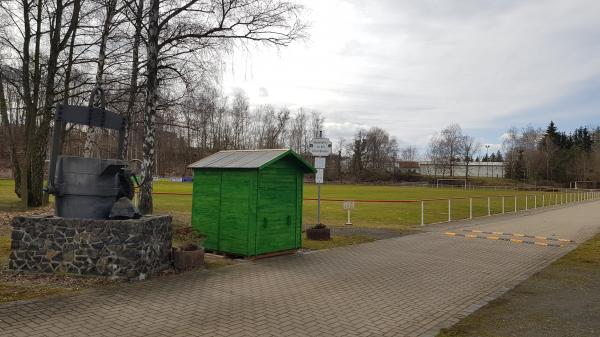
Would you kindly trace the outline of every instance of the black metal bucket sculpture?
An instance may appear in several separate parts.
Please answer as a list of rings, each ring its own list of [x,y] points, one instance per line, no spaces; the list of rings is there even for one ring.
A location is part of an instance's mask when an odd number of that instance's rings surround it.
[[[56,215],[64,218],[117,219],[139,218],[140,214],[130,201],[134,195],[133,175],[124,159],[123,148],[127,119],[114,112],[105,109],[104,91],[97,86],[92,92],[89,106],[58,105],[56,109],[52,149],[49,167],[49,174],[47,192],[55,196],[55,203]],[[61,155],[62,151],[61,146],[62,133],[67,122],[71,123],[109,129],[118,130],[118,159],[100,159]]]

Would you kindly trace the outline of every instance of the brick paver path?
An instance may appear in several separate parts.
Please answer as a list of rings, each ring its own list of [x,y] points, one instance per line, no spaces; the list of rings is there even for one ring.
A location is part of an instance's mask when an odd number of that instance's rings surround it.
[[[561,236],[581,242],[600,230],[600,201],[540,213],[494,218],[458,225],[437,226],[425,233],[390,239],[362,245],[300,255],[273,258],[210,271],[194,272],[117,287],[104,288],[74,295],[29,302],[14,303],[0,306],[0,336],[431,336],[504,292],[574,247],[547,247],[488,240],[444,236],[449,227],[459,231],[464,227]]]

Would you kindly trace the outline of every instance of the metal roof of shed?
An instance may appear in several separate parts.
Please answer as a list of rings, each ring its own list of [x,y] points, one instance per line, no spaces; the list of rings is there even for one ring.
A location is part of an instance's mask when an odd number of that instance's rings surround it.
[[[232,169],[236,168],[240,169],[260,169],[286,156],[290,155],[299,162],[300,165],[304,167],[306,171],[311,172],[315,171],[313,167],[300,156],[290,149],[265,149],[261,150],[227,150],[218,152],[202,159],[190,165],[189,168],[225,168]]]

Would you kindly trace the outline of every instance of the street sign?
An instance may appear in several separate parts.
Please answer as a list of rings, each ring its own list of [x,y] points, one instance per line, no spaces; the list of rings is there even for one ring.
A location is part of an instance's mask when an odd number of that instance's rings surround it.
[[[316,173],[315,176],[315,183],[318,184],[323,184],[324,170],[319,168],[318,168]]]
[[[316,157],[326,157],[332,154],[332,142],[327,138],[315,138],[310,142],[309,146],[309,150],[312,155]]]
[[[315,168],[318,169],[324,169],[326,165],[326,158],[324,157],[316,157],[315,160]]]

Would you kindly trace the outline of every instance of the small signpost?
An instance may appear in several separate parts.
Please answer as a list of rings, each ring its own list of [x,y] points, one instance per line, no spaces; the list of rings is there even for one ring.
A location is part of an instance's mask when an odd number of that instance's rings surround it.
[[[353,201],[347,201],[349,200],[345,201],[344,200],[343,207],[346,211],[347,209],[347,221],[345,225],[352,225],[351,218],[351,210],[355,208],[355,202]]]
[[[319,131],[318,137],[314,138],[309,145],[309,150],[311,154],[315,157],[315,167],[317,170],[315,177],[315,182],[317,185],[317,225],[321,225],[320,216],[320,187],[323,183],[324,177],[324,171],[326,164],[326,159],[332,152],[332,142],[328,138],[324,138],[321,131]]]

